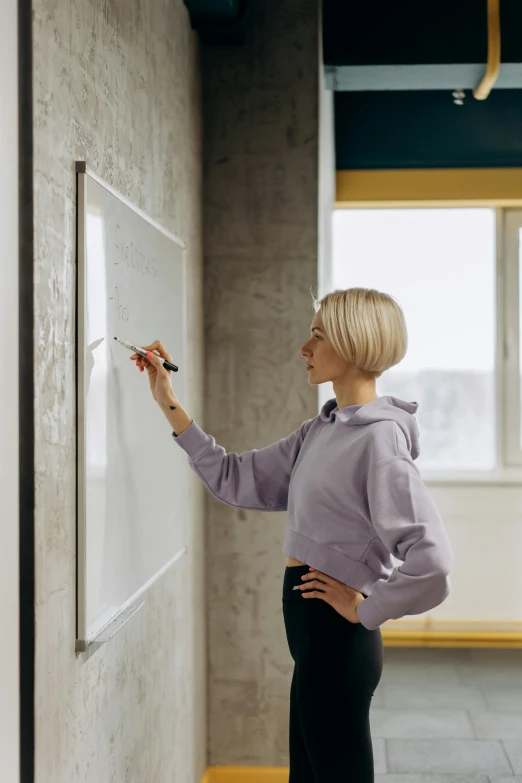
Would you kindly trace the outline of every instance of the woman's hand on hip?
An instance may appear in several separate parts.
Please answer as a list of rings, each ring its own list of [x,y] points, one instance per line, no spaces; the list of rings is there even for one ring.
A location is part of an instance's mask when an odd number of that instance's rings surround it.
[[[310,573],[306,574],[302,577],[303,583],[300,587],[304,599],[320,598],[329,604],[342,616],[349,621],[355,624],[361,622],[356,611],[358,605],[365,600],[364,595],[343,583],[312,568]],[[315,590],[311,589],[313,587],[317,588]]]
[[[158,356],[172,362],[172,357],[166,350],[160,341],[156,340],[151,345],[141,346],[149,354],[147,359],[137,354],[132,354],[130,359],[135,361],[141,372],[145,369],[147,370],[151,392],[154,399],[162,408],[168,406],[176,399],[171,380],[171,372],[164,368],[163,364],[159,360]]]

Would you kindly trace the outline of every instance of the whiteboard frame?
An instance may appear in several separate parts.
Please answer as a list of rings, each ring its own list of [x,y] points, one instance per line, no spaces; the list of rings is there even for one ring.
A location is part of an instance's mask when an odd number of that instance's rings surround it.
[[[86,547],[86,490],[84,393],[85,385],[84,371],[86,271],[86,235],[85,216],[87,176],[95,181],[157,230],[186,250],[186,243],[178,236],[170,232],[140,209],[88,167],[84,161],[76,161],[77,194],[76,227],[76,419],[76,564],[76,652],[86,652],[90,647],[107,640],[128,621],[127,612],[142,594],[147,590],[179,559],[188,552],[188,547],[184,546],[113,614],[91,633],[87,632],[86,582],[87,576]],[[187,322],[186,254],[182,253],[183,311],[184,335]],[[104,633],[109,625],[114,630],[106,639]],[[121,616],[121,625],[117,622]]]

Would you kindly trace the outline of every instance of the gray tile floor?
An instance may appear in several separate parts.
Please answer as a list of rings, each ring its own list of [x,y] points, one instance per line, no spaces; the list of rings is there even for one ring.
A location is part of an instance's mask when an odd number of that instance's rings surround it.
[[[370,717],[375,763],[375,783],[509,783],[522,783],[522,649],[462,648],[385,648],[383,674],[372,701]]]

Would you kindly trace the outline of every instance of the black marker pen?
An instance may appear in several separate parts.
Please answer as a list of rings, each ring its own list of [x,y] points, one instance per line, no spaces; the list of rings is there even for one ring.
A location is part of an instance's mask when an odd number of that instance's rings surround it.
[[[148,359],[146,351],[141,348],[127,342],[116,337],[113,338],[125,347],[134,352],[147,359]],[[178,371],[178,367],[165,359],[155,354],[159,360],[167,370]]]

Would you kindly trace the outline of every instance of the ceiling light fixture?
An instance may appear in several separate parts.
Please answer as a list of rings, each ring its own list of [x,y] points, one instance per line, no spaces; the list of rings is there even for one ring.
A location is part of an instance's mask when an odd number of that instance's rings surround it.
[[[459,105],[463,105],[463,100],[465,97],[465,92],[461,89],[459,88],[452,93],[452,95],[454,99],[454,104]]]

